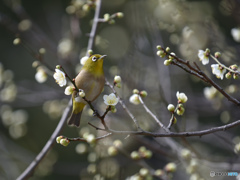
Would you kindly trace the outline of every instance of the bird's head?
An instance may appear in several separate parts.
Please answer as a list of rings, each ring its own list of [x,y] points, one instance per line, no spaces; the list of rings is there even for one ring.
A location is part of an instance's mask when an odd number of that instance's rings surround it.
[[[100,75],[104,74],[103,73],[103,60],[106,56],[107,55],[102,55],[97,54],[90,56],[85,63],[83,67],[83,69],[84,69],[97,76]]]

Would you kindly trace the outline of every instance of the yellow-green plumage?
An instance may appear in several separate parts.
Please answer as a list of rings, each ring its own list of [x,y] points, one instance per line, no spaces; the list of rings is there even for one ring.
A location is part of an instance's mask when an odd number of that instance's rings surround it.
[[[100,94],[101,93],[104,86],[105,80],[103,68],[103,60],[105,56],[106,55],[101,55],[98,54],[90,56],[75,79],[75,83],[78,88],[84,90],[85,94],[85,98],[90,101],[94,101]],[[68,125],[74,125],[78,127],[79,127],[80,123],[81,114],[83,109],[86,104],[85,99],[84,101],[81,97],[77,97],[77,92],[74,92],[72,95],[73,108],[72,113],[68,121]]]

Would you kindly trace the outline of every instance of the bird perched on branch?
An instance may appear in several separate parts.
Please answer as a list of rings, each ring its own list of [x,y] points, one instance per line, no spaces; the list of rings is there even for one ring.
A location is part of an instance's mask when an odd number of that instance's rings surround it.
[[[102,55],[97,54],[90,56],[85,63],[80,72],[76,77],[75,79],[75,83],[78,89],[81,89],[85,93],[84,98],[89,101],[93,101],[99,96],[103,89],[105,82],[105,78],[103,68],[103,60],[106,56],[107,55]],[[68,121],[68,125],[74,125],[78,127],[79,127],[80,123],[81,114],[84,107],[87,103],[83,98],[79,96],[78,90],[73,92],[72,96],[72,100],[73,106],[72,113]]]

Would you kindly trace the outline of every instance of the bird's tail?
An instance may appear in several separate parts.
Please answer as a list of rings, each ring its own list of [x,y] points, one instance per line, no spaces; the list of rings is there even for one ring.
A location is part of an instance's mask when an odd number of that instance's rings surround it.
[[[80,113],[72,113],[67,123],[69,125],[74,125],[78,127],[80,126],[80,122],[82,111],[78,112]]]

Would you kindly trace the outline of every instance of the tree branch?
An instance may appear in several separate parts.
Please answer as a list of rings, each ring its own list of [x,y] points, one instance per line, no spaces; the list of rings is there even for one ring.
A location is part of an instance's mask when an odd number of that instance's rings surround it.
[[[45,156],[50,149],[54,143],[56,138],[59,134],[59,133],[64,125],[68,117],[71,110],[71,106],[72,104],[71,100],[70,100],[67,107],[64,111],[62,116],[56,128],[50,138],[45,145],[41,151],[28,167],[26,169],[17,179],[18,180],[29,179],[27,178],[31,177],[34,172],[35,169],[41,161]]]

